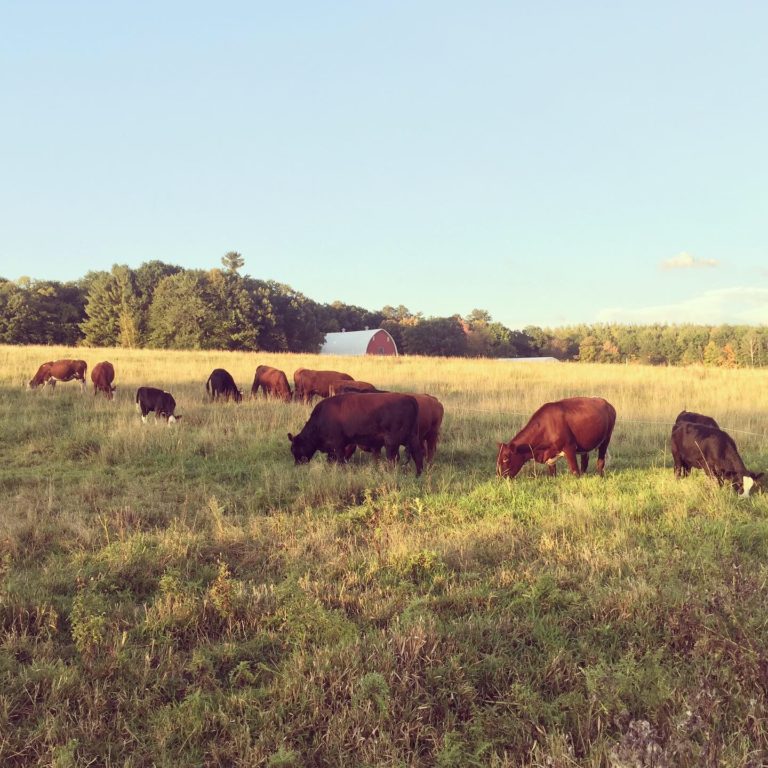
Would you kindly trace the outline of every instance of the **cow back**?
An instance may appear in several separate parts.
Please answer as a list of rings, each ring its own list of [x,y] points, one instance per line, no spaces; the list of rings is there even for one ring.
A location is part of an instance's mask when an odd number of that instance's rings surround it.
[[[720,427],[714,418],[699,413],[683,410],[677,417],[675,421],[675,426],[685,422],[693,423],[716,428]]]
[[[328,397],[330,393],[330,388],[333,383],[341,380],[350,381],[354,380],[352,376],[342,372],[330,370],[316,370],[301,368],[295,371],[294,376],[295,389],[297,395],[300,399],[309,400],[315,394],[321,397]]]

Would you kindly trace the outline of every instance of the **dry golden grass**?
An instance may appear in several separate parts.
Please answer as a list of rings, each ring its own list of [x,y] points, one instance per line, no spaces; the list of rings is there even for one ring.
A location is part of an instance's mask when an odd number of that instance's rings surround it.
[[[654,753],[658,766],[757,765],[768,751],[767,608],[768,495],[743,500],[697,473],[675,482],[667,445],[672,421],[682,408],[711,414],[733,434],[750,469],[767,469],[768,391],[764,372],[410,358],[340,358],[299,355],[0,347],[0,491],[0,765],[401,766],[618,766]],[[330,466],[321,458],[294,468],[285,433],[301,428],[312,407],[261,400],[215,405],[206,402],[204,384],[212,368],[225,367],[247,394],[259,363],[292,372],[299,367],[338,369],[384,388],[432,393],[446,405],[444,428],[435,464],[419,478],[357,456],[349,467]],[[602,395],[616,406],[618,417],[606,478],[545,477],[531,464],[514,482],[495,479],[496,440],[509,439],[541,403],[573,395]],[[113,362],[118,396],[110,403],[70,383],[28,393],[23,388],[41,362],[62,356]],[[171,390],[183,419],[172,427],[141,423],[132,398],[140,384]]]

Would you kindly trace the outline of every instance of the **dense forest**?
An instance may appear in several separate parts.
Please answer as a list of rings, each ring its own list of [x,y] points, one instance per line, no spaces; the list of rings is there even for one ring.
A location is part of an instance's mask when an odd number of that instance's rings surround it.
[[[0,343],[140,347],[179,349],[212,349],[317,352],[327,332],[383,327],[392,334],[402,354],[484,357],[550,356],[563,360],[618,363],[639,362],[664,365],[697,364],[725,367],[768,367],[768,326],[743,326],[583,324],[552,329],[530,326],[515,331],[492,319],[488,312],[477,308],[466,317],[425,317],[402,306],[387,306],[374,311],[338,302],[323,305],[285,285],[240,274],[244,259],[234,251],[223,256],[221,269],[191,270],[157,261],[146,262],[136,269],[117,264],[109,271],[90,272],[75,282],[0,279]]]

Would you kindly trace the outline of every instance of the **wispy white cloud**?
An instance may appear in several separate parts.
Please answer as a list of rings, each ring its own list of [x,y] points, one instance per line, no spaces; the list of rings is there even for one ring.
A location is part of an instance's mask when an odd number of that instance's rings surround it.
[[[687,252],[681,252],[681,253],[665,260],[661,262],[660,266],[663,270],[686,269],[708,267],[715,267],[719,265],[719,261],[711,258],[707,259],[696,258]]]
[[[674,303],[633,308],[606,308],[597,313],[597,322],[651,323],[744,324],[757,325],[768,324],[768,288],[750,287],[735,287],[708,291],[698,296]]]

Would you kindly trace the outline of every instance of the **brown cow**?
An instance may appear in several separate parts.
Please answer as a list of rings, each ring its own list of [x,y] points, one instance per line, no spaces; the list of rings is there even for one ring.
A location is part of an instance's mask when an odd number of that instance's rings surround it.
[[[374,385],[368,382],[353,380],[347,380],[344,379],[332,382],[329,386],[329,395],[342,394],[353,392],[363,393],[364,392],[381,392],[382,390],[377,389]]]
[[[286,375],[282,370],[265,365],[259,365],[256,370],[251,392],[252,397],[257,396],[259,388],[261,388],[265,396],[279,398],[286,402],[290,402],[292,398],[292,392]]]
[[[332,384],[341,380],[352,381],[353,377],[345,373],[329,370],[315,370],[300,368],[294,372],[295,394],[295,399],[306,403],[310,402],[314,394],[323,397],[329,397],[329,389]]]
[[[288,434],[295,463],[307,463],[318,450],[327,454],[329,461],[346,462],[346,447],[353,444],[370,445],[382,443],[388,459],[393,462],[397,459],[400,445],[406,446],[410,451],[416,465],[416,476],[420,475],[423,465],[423,451],[419,440],[418,423],[418,403],[414,397],[397,393],[350,393],[330,397],[318,403],[300,433],[296,435]]]
[[[84,391],[86,386],[85,377],[87,366],[86,362],[82,360],[63,359],[61,360],[45,362],[41,365],[33,378],[28,384],[28,388],[32,389],[42,385],[50,385],[51,389],[55,387],[56,382],[66,382],[72,380],[79,380]]]
[[[408,393],[417,400],[419,411],[418,421],[419,427],[419,440],[425,460],[429,463],[433,461],[442,423],[444,412],[444,408],[441,402],[433,396],[426,394],[416,394]],[[346,447],[345,452],[345,458],[348,459],[354,454],[356,447],[373,454],[378,460],[383,443],[378,443],[369,440],[366,444],[353,444]],[[406,464],[410,459],[410,454],[407,448],[405,458]]]
[[[597,472],[602,475],[605,463],[605,457],[615,423],[616,412],[613,406],[602,398],[575,397],[545,404],[536,411],[526,425],[507,443],[498,443],[497,476],[514,478],[526,462],[531,459],[548,465],[550,476],[556,473],[555,464],[558,458],[564,456],[572,473],[576,475],[580,474],[576,459],[577,454],[581,454],[581,474],[587,471],[590,450],[598,449]]]
[[[112,400],[116,387],[112,385],[115,374],[113,365],[107,361],[103,361],[94,366],[91,373],[91,377],[94,387],[94,396],[100,391],[104,393],[108,400]]]

